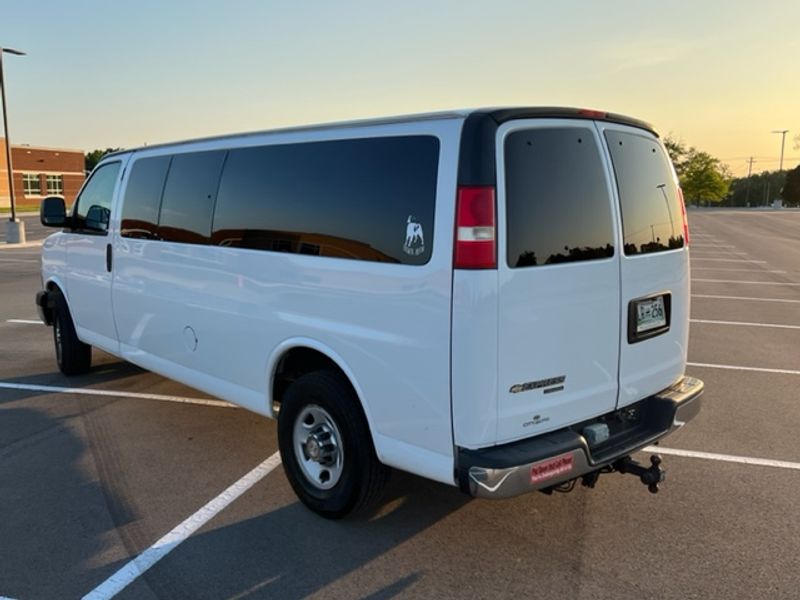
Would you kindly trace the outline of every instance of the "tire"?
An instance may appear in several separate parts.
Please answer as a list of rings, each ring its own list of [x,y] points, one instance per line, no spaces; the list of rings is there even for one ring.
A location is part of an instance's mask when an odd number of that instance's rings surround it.
[[[56,357],[59,370],[66,376],[79,375],[88,372],[91,366],[91,346],[79,340],[66,302],[61,292],[53,292],[53,334]]]
[[[288,480],[299,499],[311,510],[328,519],[338,519],[368,509],[377,502],[388,478],[389,469],[378,460],[367,423],[360,404],[347,381],[339,374],[328,370],[309,373],[295,380],[287,389],[281,404],[278,420],[278,434],[281,457]]]

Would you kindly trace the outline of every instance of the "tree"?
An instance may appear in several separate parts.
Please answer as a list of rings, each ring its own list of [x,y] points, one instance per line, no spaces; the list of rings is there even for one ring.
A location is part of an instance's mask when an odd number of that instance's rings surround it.
[[[725,199],[722,204],[728,206],[758,206],[769,205],[785,184],[787,171],[764,171],[747,177],[736,178],[731,183],[729,195]]]
[[[785,183],[781,192],[781,196],[787,206],[796,206],[800,205],[800,165],[799,165],[786,173],[786,178]]]
[[[728,193],[730,186],[731,178],[727,167],[718,159],[693,147],[686,152],[686,157],[682,164],[682,172],[679,176],[682,189],[687,200],[697,203],[719,203]]]
[[[675,167],[676,172],[680,178],[683,174],[685,169],[685,163],[687,156],[690,151],[682,140],[674,138],[671,133],[664,138],[664,144]]]
[[[104,150],[100,149],[96,149],[90,152],[85,155],[85,167],[86,171],[92,171],[95,167],[106,154],[120,150],[120,148],[107,148]]]

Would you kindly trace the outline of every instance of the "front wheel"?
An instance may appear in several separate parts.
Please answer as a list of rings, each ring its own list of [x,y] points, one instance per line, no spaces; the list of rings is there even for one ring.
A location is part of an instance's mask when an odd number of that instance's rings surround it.
[[[331,371],[318,371],[300,377],[289,386],[282,401],[278,421],[279,447],[287,478],[298,497],[307,507],[326,518],[337,519],[367,508],[377,500],[386,482],[389,470],[377,459],[367,423],[358,400],[343,377]]]
[[[54,296],[53,307],[53,334],[56,357],[59,370],[65,375],[79,375],[89,371],[91,364],[91,346],[82,342],[77,336],[67,303],[63,296],[58,292],[53,292]]]

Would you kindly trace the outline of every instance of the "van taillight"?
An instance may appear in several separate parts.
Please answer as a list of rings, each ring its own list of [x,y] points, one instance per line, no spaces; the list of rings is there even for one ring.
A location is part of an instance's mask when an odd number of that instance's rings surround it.
[[[459,186],[457,196],[456,221],[456,232],[454,264],[454,268],[471,269],[492,269],[497,267],[495,189],[491,186]]]
[[[681,188],[678,185],[678,194],[680,201],[682,218],[683,220],[683,227],[684,243],[687,247],[689,244],[689,230],[687,214],[686,212],[684,196]]]

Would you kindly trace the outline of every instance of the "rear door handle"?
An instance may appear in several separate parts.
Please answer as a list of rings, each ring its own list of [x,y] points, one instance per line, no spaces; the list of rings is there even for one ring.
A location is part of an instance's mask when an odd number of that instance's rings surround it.
[[[109,242],[106,247],[106,266],[107,272],[111,272],[112,268],[112,246]]]

